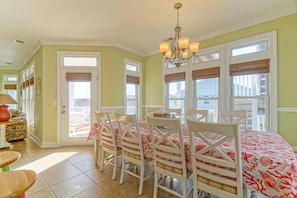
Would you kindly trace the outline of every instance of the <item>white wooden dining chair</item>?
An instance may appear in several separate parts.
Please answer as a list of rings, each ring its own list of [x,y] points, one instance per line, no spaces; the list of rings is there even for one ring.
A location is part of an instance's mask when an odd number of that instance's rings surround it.
[[[104,165],[109,164],[113,166],[113,172],[112,179],[116,179],[116,172],[118,165],[119,167],[119,162],[118,158],[122,153],[122,149],[118,148],[116,142],[115,133],[112,121],[108,112],[103,113],[101,112],[95,112],[95,116],[96,116],[100,131],[100,135],[102,143],[102,150],[100,167],[100,171],[104,171],[103,170]]]
[[[193,179],[193,197],[196,198],[198,193],[199,197],[204,193],[208,193],[223,198],[243,198],[242,164],[240,144],[240,133],[238,129],[238,124],[234,123],[215,123],[187,120],[190,134],[190,140],[192,157]],[[215,133],[221,137],[215,140],[207,138],[203,133],[208,132]],[[205,146],[204,148],[197,148],[195,142],[197,141],[203,141]],[[228,153],[233,153],[230,155],[226,154]]]
[[[162,112],[162,108],[160,107],[161,108],[157,107],[147,107],[146,110],[146,116],[153,116],[153,113],[156,112]]]
[[[122,167],[121,171],[120,184],[124,183],[124,172],[139,179],[140,180],[139,185],[138,195],[142,195],[143,189],[143,185],[144,181],[152,175],[150,174],[145,174],[145,169],[149,164],[152,160],[144,156],[144,152],[141,137],[137,120],[135,115],[131,115],[123,114],[116,113],[116,117],[118,122],[119,130],[120,128],[120,133],[122,148]],[[140,173],[135,172],[131,167],[133,165],[140,168]],[[147,169],[148,173],[152,172]]]
[[[208,110],[204,109],[187,109],[187,113],[186,111],[187,117],[185,118],[189,119],[194,120],[204,121],[208,121]]]
[[[158,188],[162,189],[176,196],[186,198],[192,190],[192,188],[188,189],[188,180],[192,173],[188,171],[186,166],[185,151],[184,146],[181,126],[180,119],[174,118],[164,118],[148,117],[148,123],[150,127],[152,139],[152,143],[154,155],[154,164],[155,168],[154,181],[154,190],[153,197],[157,198],[158,192]],[[165,179],[168,177],[178,179],[182,184],[182,193],[178,193],[175,189],[170,188],[170,186],[166,185]]]
[[[98,111],[95,112],[95,114],[99,112],[104,113],[109,113],[111,119],[114,119],[115,116],[113,115],[117,112],[116,107],[112,106],[108,106],[108,107],[101,106]],[[96,139],[94,144],[95,156],[95,163],[97,166],[98,162],[99,150],[100,144],[100,140]]]
[[[234,110],[230,111],[221,111],[220,113],[221,121],[225,123],[236,123],[240,124],[240,131],[245,131],[247,128],[247,112],[244,110]]]
[[[182,110],[183,109],[177,108],[179,109],[167,108],[166,110],[167,114],[174,114],[174,117],[181,116]]]

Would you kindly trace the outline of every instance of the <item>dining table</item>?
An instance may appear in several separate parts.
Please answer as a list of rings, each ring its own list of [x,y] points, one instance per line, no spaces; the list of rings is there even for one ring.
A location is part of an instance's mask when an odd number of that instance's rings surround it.
[[[241,134],[242,171],[243,183],[243,189],[251,191],[251,197],[257,197],[258,193],[267,197],[278,198],[297,198],[297,161],[292,148],[290,145],[282,136],[275,132],[251,131],[242,131]],[[153,149],[151,140],[151,133],[146,121],[147,120],[139,120],[138,122],[144,150],[145,157],[149,158],[153,158]],[[182,125],[184,144],[186,155],[187,169],[192,170],[191,161],[191,150],[190,139],[186,125]],[[97,143],[100,142],[100,131],[97,123],[94,123],[91,128],[87,140],[95,140]],[[118,124],[113,120],[113,126],[115,130],[117,146],[121,148],[121,142]],[[194,141],[197,148],[203,144],[202,140],[198,139]],[[234,145],[230,144],[230,148],[234,148]]]

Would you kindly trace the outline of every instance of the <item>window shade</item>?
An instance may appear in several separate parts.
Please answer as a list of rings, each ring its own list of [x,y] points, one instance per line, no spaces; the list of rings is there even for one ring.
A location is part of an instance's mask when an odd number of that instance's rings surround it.
[[[91,82],[91,73],[66,73],[66,81],[69,82]]]
[[[34,84],[34,77],[31,77],[29,80],[29,84],[32,85]]]
[[[176,82],[180,81],[184,81],[185,79],[185,72],[181,72],[179,73],[169,74],[165,75],[165,83]]]
[[[200,79],[213,78],[220,77],[220,67],[212,67],[214,68],[210,68],[197,70],[192,71],[192,79],[195,80]]]
[[[17,85],[15,84],[5,84],[4,87],[5,90],[16,90],[17,89]]]
[[[126,83],[139,85],[140,84],[140,80],[139,77],[135,76],[127,75],[126,78]]]
[[[231,64],[229,69],[230,75],[230,76],[245,75],[263,73],[269,73],[269,67],[270,59],[265,59],[263,60],[254,61],[248,62],[235,64]]]

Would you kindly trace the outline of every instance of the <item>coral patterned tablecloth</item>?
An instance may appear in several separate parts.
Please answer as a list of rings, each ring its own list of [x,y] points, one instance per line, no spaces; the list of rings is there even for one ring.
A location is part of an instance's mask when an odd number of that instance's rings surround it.
[[[249,131],[241,133],[241,143],[243,175],[243,180],[244,188],[255,191],[268,197],[277,198],[297,198],[297,160],[291,147],[287,141],[278,134],[274,132],[265,132]],[[145,157],[153,158],[153,147],[152,149],[150,130],[147,128],[140,128],[144,150]],[[191,158],[190,141],[189,136],[185,134],[184,137],[184,142],[186,154],[187,168],[191,170]],[[95,139],[100,139],[100,132],[97,124],[94,123],[89,134],[88,140]],[[196,138],[195,143],[196,147],[201,149],[203,145],[202,141]],[[116,130],[117,145],[121,146],[118,127]],[[231,150],[235,146],[231,144],[226,149]]]

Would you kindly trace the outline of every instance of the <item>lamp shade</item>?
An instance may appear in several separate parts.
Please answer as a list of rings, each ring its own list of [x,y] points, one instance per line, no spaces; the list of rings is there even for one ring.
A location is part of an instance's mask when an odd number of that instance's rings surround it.
[[[16,100],[13,99],[10,95],[6,94],[0,94],[0,104],[18,104]]]
[[[0,104],[3,104],[1,105],[0,106],[0,122],[8,121],[10,119],[11,115],[11,114],[8,110],[8,106],[4,104],[17,104],[17,100],[16,102],[10,95],[6,94],[0,94]]]

